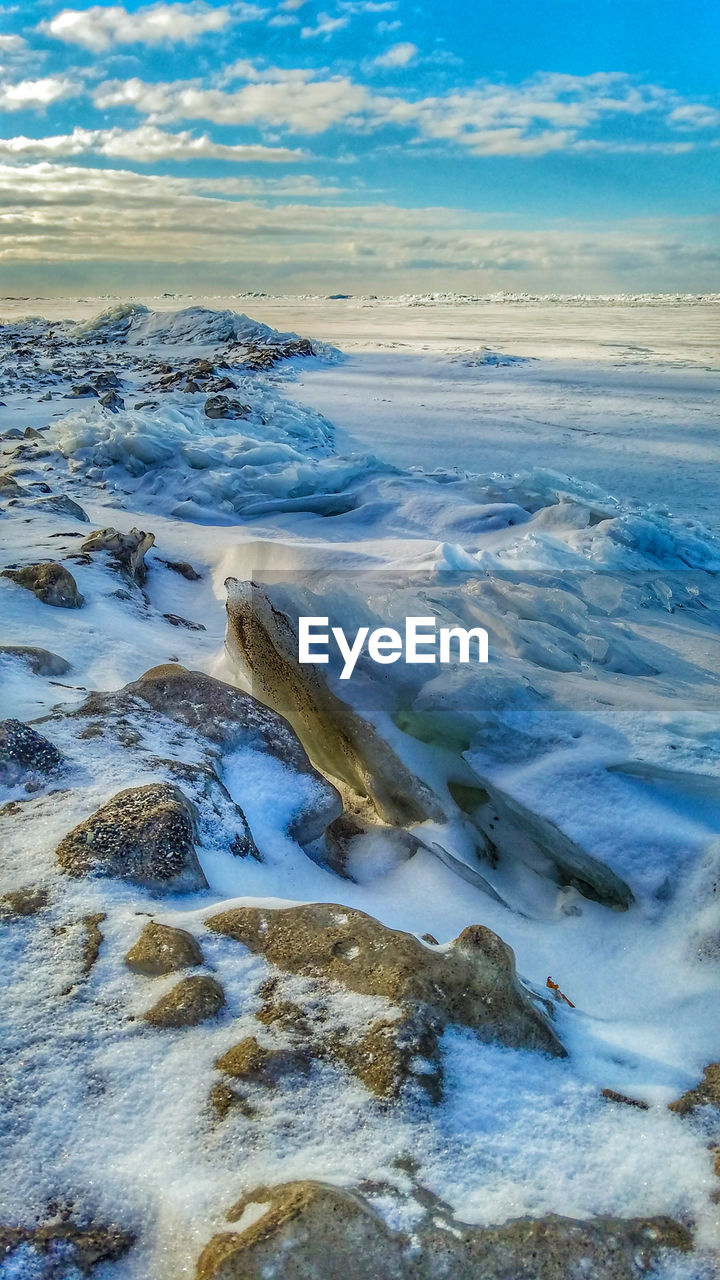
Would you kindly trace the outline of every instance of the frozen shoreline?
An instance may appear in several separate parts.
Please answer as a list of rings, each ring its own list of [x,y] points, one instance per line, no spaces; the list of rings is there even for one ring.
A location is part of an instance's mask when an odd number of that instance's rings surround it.
[[[2,440],[3,464],[22,491],[4,506],[5,564],[58,557],[71,568],[86,602],[77,610],[51,609],[8,580],[0,582],[7,641],[56,649],[73,667],[61,688],[3,657],[3,715],[29,720],[59,710],[44,728],[72,759],[72,772],[54,795],[8,791],[1,799],[23,802],[12,828],[11,888],[25,881],[29,865],[57,894],[56,923],[106,910],[108,943],[84,1004],[63,1024],[50,1077],[41,1046],[27,1041],[43,988],[44,941],[26,954],[9,939],[7,955],[16,977],[7,1026],[12,1052],[81,1113],[70,1174],[81,1183],[83,1162],[97,1158],[111,1172],[93,1190],[103,1213],[115,1202],[147,1228],[134,1180],[138,1167],[167,1236],[181,1218],[196,1244],[221,1225],[218,1206],[227,1180],[313,1176],[339,1182],[392,1176],[391,1156],[405,1146],[418,1152],[424,1180],[471,1222],[499,1222],[520,1214],[691,1213],[707,1246],[715,1240],[708,1133],[667,1112],[667,1102],[693,1083],[718,1049],[713,1017],[720,999],[714,965],[697,959],[697,938],[713,929],[708,896],[716,831],[720,746],[711,706],[717,695],[716,542],[694,524],[711,522],[712,405],[718,375],[702,365],[712,346],[703,308],[653,307],[654,329],[639,308],[623,324],[621,348],[606,346],[620,310],[600,319],[588,306],[573,312],[574,346],[566,350],[569,315],[537,309],[535,331],[521,336],[523,318],[513,303],[502,326],[469,309],[321,306],[256,300],[251,315],[350,348],[347,360],[326,364],[295,361],[257,376],[228,365],[244,414],[208,420],[205,390],[187,382],[147,393],[170,369],[221,351],[212,334],[228,322],[200,316],[204,340],[168,341],[160,320],[141,318],[137,332],[162,332],[161,344],[62,345],[32,371],[36,340],[28,333],[20,384],[3,389],[0,430],[51,427],[38,440]],[[109,738],[78,739],[72,716],[87,689],[111,690],[170,660],[239,682],[223,650],[225,579],[311,569],[353,577],[354,569],[405,573],[396,608],[431,574],[443,609],[486,608],[495,654],[481,692],[463,684],[410,693],[422,708],[479,713],[477,741],[464,758],[525,805],[628,879],[637,901],[622,914],[512,858],[482,870],[512,905],[508,908],[423,850],[395,863],[366,841],[367,873],[348,881],[310,859],[286,830],[294,783],[257,754],[226,754],[222,782],[245,813],[263,861],[233,856],[220,824],[198,852],[211,889],[207,902],[177,896],[161,904],[120,884],[106,894],[93,879],[64,886],[54,866],[54,846],[72,826],[119,788],[147,781],[149,763]],[[575,1010],[557,1005],[555,1024],[571,1053],[564,1064],[487,1046],[453,1030],[445,1039],[450,1098],[430,1119],[416,1110],[370,1111],[357,1082],[339,1084],[325,1068],[312,1099],[321,1120],[311,1132],[282,1090],[276,1105],[281,1127],[259,1135],[242,1123],[207,1155],[201,1112],[215,1061],[237,1026],[193,1032],[197,1067],[188,1099],[182,1032],[166,1057],[150,1032],[125,1043],[101,1024],[128,992],[135,1013],[143,1002],[118,960],[137,932],[138,909],[200,931],[210,902],[338,902],[370,912],[387,925],[448,940],[468,924],[483,922],[515,948],[520,972],[539,995],[549,972],[572,994]],[[28,1168],[11,1207],[20,1216],[67,1172],[65,1120],[53,1118],[43,1173],[34,1167],[48,1105],[26,1096],[19,1126],[10,1119],[10,1159]],[[155,532],[142,593],[102,559],[77,552],[94,525]],[[245,985],[259,964],[203,936],[244,1033],[255,1025]],[[71,381],[109,357],[126,407],[105,408],[92,394],[65,399]],[[376,715],[391,742],[443,794],[443,773],[427,743]],[[103,1075],[115,1107],[107,1132],[98,1137],[95,1102],[82,1101],[86,1067]],[[431,829],[469,867],[473,847],[460,813]],[[446,594],[454,573],[474,574],[488,589],[484,600]],[[44,485],[85,508],[89,524],[39,503]],[[516,365],[455,358],[485,347],[533,359]],[[604,1086],[639,1097],[650,1110],[610,1106],[598,1093]],[[179,578],[164,562],[192,560],[201,580]],[[169,1129],[151,1086],[157,1071],[172,1113]],[[155,726],[158,757],[185,751]],[[373,595],[349,591],[347,608],[376,608]],[[130,1256],[117,1275],[140,1280],[143,1263]],[[691,407],[693,419],[676,441],[672,422]],[[77,1064],[74,1048],[85,1035],[91,1064]],[[145,1136],[136,1150],[122,1134],[126,1123]],[[668,520],[650,508],[664,502],[682,517]],[[585,588],[595,569],[609,596]],[[168,614],[203,624],[204,631],[168,622]],[[521,471],[514,479],[456,474]],[[691,1278],[682,1260],[662,1274]],[[591,413],[593,434],[570,429]],[[584,481],[614,489],[609,499]],[[134,409],[151,394],[157,407]]]

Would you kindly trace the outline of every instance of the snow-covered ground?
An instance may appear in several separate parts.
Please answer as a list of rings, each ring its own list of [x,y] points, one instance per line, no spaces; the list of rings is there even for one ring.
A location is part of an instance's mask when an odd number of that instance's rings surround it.
[[[367,679],[346,695],[445,804],[444,817],[423,826],[423,848],[405,862],[360,839],[350,881],[310,859],[287,833],[294,783],[256,754],[225,759],[223,783],[244,812],[263,861],[233,858],[221,823],[199,851],[211,895],[166,899],[157,918],[199,931],[211,905],[233,901],[343,902],[392,926],[447,942],[469,924],[484,923],[515,949],[520,975],[540,994],[550,974],[574,1003],[556,1005],[555,1026],[570,1055],[564,1062],[481,1044],[464,1031],[445,1034],[446,1101],[436,1110],[377,1106],[354,1080],[341,1088],[328,1070],[296,1096],[281,1092],[273,1123],[207,1144],[198,1119],[216,1058],[253,1016],[244,986],[259,961],[203,940],[233,1004],[234,1028],[195,1029],[198,1072],[189,1087],[179,1032],[165,1055],[150,1034],[110,1043],[97,1008],[86,1003],[52,1025],[58,993],[44,990],[48,944],[33,935],[23,951],[15,924],[3,927],[11,1075],[31,1069],[41,1088],[8,1117],[4,1153],[13,1187],[4,1212],[19,1221],[39,1212],[61,1182],[106,1215],[123,1211],[145,1242],[107,1275],[139,1280],[161,1265],[191,1274],[167,1244],[179,1225],[194,1251],[223,1223],[221,1211],[250,1186],[307,1176],[345,1183],[393,1177],[391,1159],[412,1151],[424,1181],[468,1222],[493,1223],[528,1214],[670,1214],[694,1224],[701,1253],[689,1262],[667,1260],[664,1276],[696,1280],[720,1241],[710,1143],[718,1132],[708,1108],[694,1121],[666,1109],[720,1054],[717,873],[720,854],[720,521],[717,508],[720,305],[714,300],[518,301],[257,299],[152,299],[156,315],[119,309],[98,325],[21,322],[22,313],[86,321],[101,309],[98,300],[5,302],[0,430],[0,464],[23,490],[3,493],[3,567],[56,558],[70,568],[86,601],[81,609],[50,608],[8,579],[0,579],[3,643],[42,646],[68,659],[72,669],[58,684],[2,654],[2,716],[34,721],[60,707],[61,718],[37,726],[74,761],[52,795],[5,786],[9,890],[33,877],[55,889],[54,848],[67,830],[122,787],[147,780],[146,769],[109,742],[79,743],[68,719],[90,689],[112,690],[169,660],[242,684],[243,677],[224,650],[226,577],[264,581],[301,595],[310,588],[347,620],[394,621],[415,610],[488,627],[492,652],[488,668],[373,688]],[[462,766],[628,885],[635,901],[621,912],[555,880],[521,854],[478,865],[467,820],[449,801],[446,780]],[[55,925],[104,909],[109,949],[120,955],[134,939],[137,912],[159,911],[147,895],[122,887],[112,894],[87,880],[59,894]],[[76,552],[92,527],[153,530],[145,589],[122,587],[104,560]],[[274,344],[266,325],[318,339],[313,353],[256,371],[243,364],[245,346]],[[186,375],[197,359],[208,361],[243,414],[209,419],[206,384]],[[89,981],[107,1006],[142,998],[105,953]],[[102,368],[114,370],[120,402],[71,392]],[[188,306],[247,311],[259,325],[199,310],[178,319],[161,313]],[[82,505],[88,524],[41,501],[61,494]],[[95,1076],[112,1101],[103,1114],[85,1098]],[[648,1104],[643,1111],[602,1098],[606,1087]],[[188,582],[164,562],[190,561],[202,577]],[[32,1029],[39,1003],[48,1016],[40,1039]],[[182,366],[185,382],[160,385]]]

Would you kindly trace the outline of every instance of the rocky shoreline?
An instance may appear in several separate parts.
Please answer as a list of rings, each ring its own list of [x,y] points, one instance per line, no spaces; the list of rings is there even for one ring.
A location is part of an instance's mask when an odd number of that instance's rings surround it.
[[[32,323],[4,329],[3,395],[37,413],[65,398],[94,402],[88,421],[8,428],[1,434],[0,522],[8,537],[0,585],[9,625],[0,647],[0,665],[18,709],[0,722],[0,819],[3,831],[0,942],[5,978],[5,1164],[14,1188],[0,1214],[0,1276],[60,1280],[95,1274],[99,1279],[308,1280],[627,1280],[648,1273],[691,1280],[713,1275],[712,1202],[717,1203],[720,1100],[717,1063],[676,1096],[636,1097],[582,1075],[575,1006],[543,968],[519,967],[498,920],[525,937],[534,924],[652,918],[662,901],[628,862],[606,860],[492,768],[508,749],[492,707],[548,702],[559,671],[576,670],[615,687],[620,703],[638,679],[663,681],[658,645],[635,633],[631,605],[666,626],[653,586],[606,587],[601,608],[577,578],[570,602],[565,584],[487,584],[483,616],[522,694],[497,683],[485,701],[461,679],[343,693],[332,673],[298,665],[293,609],[309,589],[304,580],[256,583],[180,554],[165,516],[154,533],[140,526],[164,488],[157,453],[181,422],[181,398],[207,430],[271,429],[265,457],[239,465],[221,492],[222,521],[340,518],[367,505],[368,476],[327,484],[334,462],[328,423],[287,416],[283,362],[323,355],[322,347],[221,312],[166,318],[122,307],[92,327]],[[580,1162],[590,1168],[602,1143],[637,1152],[624,1179],[631,1181],[670,1144],[683,1156],[677,1209],[669,1213],[651,1179],[635,1213],[616,1212],[620,1190],[604,1196],[583,1184],[585,1213],[564,1202]],[[361,897],[377,866],[390,878],[420,867],[431,888],[453,886],[466,922],[454,935],[398,927],[377,893]],[[112,432],[130,403],[150,418],[165,397],[168,436],[142,435],[122,457]],[[170,501],[192,518],[209,500],[212,444],[187,441],[185,461],[206,479],[204,497],[183,482]],[[706,911],[715,865],[710,859],[683,951],[713,953],[716,924]],[[481,609],[473,588],[432,579],[433,602],[451,618]],[[539,1193],[508,1194],[506,1211],[478,1210],[486,1181],[533,1184],[535,1158],[544,1178]],[[553,658],[543,667],[528,624],[541,600],[553,607]],[[572,743],[567,719],[546,727],[536,717],[524,753]],[[701,606],[689,583],[672,580],[673,608],[694,627]],[[485,508],[488,529],[536,521],[529,498],[521,513]],[[565,1113],[569,1172],[556,1196],[549,1173],[562,1151]],[[222,678],[207,672],[226,625]],[[502,1173],[504,1130],[513,1133],[512,1175]],[[526,1077],[542,1112],[539,1128],[519,1083]],[[613,514],[595,510],[584,527],[590,539]],[[259,503],[253,477],[257,469],[274,481]],[[475,1169],[472,1197],[458,1204],[469,1167]],[[479,715],[489,747],[471,750]],[[367,579],[364,603],[378,609],[378,587]],[[464,1124],[472,1131],[472,1154],[463,1156]],[[287,473],[314,458],[289,489]],[[411,479],[384,476],[409,492]]]

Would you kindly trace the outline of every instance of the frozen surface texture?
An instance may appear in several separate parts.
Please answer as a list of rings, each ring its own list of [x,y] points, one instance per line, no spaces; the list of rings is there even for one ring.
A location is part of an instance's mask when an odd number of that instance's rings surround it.
[[[178,1280],[476,1277],[521,1280],[711,1280],[718,1252],[720,868],[720,528],[717,517],[717,298],[479,299],[438,296],[400,299],[234,299],[36,304],[29,320],[10,302],[0,332],[0,758],[2,1025],[6,1088],[1,1131],[0,1280]],[[489,663],[378,666],[362,653],[348,682],[337,652],[317,668],[297,663],[297,619],[304,612],[345,628],[402,627],[409,614],[488,631]]]

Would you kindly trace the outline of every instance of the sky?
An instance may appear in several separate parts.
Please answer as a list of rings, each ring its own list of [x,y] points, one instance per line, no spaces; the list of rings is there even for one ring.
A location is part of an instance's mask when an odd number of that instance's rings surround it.
[[[0,5],[0,294],[47,296],[130,292],[414,293],[592,293],[720,291],[720,100],[717,53],[720,43],[720,6],[698,0],[510,0],[491,5],[479,0],[235,0],[224,3],[126,3],[64,8],[44,0]]]

